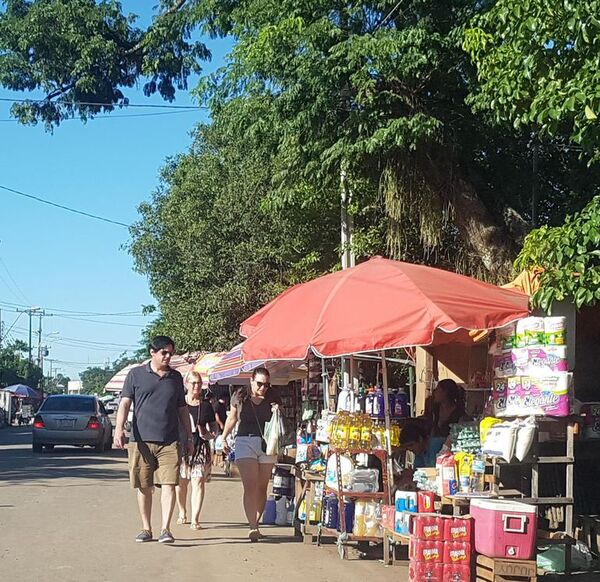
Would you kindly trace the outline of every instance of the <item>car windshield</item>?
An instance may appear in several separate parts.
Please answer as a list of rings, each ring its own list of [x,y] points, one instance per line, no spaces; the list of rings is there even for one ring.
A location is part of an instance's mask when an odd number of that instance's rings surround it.
[[[94,399],[92,398],[70,397],[67,396],[63,397],[51,397],[46,400],[41,408],[42,412],[60,411],[69,412],[95,412],[95,406]]]

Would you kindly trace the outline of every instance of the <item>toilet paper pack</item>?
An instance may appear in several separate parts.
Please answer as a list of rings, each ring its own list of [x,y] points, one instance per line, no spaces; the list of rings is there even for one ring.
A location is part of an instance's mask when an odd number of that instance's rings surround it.
[[[570,373],[560,372],[552,375],[542,376],[517,376],[508,378],[506,382],[506,397],[504,401],[500,398],[494,400],[494,414],[499,417],[536,415],[541,416],[553,416],[560,417],[569,415],[571,409],[572,377]]]

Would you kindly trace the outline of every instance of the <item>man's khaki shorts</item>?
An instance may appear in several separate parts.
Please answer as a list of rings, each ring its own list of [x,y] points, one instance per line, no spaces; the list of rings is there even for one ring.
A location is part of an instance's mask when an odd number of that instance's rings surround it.
[[[128,446],[128,458],[130,481],[133,488],[140,489],[150,488],[156,485],[177,485],[179,481],[179,468],[180,458],[177,442],[168,445],[140,442],[130,442]]]

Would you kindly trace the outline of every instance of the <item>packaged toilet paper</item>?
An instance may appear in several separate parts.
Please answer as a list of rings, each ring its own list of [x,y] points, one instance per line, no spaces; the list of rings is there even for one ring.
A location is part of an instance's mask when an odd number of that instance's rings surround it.
[[[515,416],[527,416],[531,415],[542,416],[553,416],[560,417],[569,415],[571,407],[572,377],[570,373],[560,372],[552,375],[542,376],[517,376],[508,378],[507,383],[505,409],[495,407],[495,414],[500,417]]]
[[[544,330],[545,344],[552,346],[562,346],[566,344],[566,317],[548,317],[544,318]]]
[[[511,357],[513,364],[514,374],[509,375],[525,375],[529,374],[530,352],[531,348],[523,347],[525,348],[514,348],[511,352]]]
[[[514,347],[516,339],[516,322],[503,327],[496,330],[496,344],[500,351],[506,351],[510,350]]]
[[[517,372],[513,361],[511,352],[507,352],[499,355],[494,356],[494,373],[497,378],[503,378],[515,375]]]
[[[562,346],[546,346],[542,348],[527,348],[528,354],[528,364],[525,369],[519,372],[520,368],[517,366],[518,373],[526,374],[536,376],[552,375],[558,372],[568,372],[567,351],[567,346]]]
[[[516,335],[516,347],[521,348],[531,346],[542,346],[545,342],[545,331],[544,318],[540,317],[529,317],[520,320],[517,322]]]

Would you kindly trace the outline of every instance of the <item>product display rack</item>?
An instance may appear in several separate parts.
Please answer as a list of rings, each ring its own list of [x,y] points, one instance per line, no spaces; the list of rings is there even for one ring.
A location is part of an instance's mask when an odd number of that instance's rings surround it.
[[[329,446],[327,456],[327,461],[334,454],[336,458],[337,490],[325,485],[325,490],[335,493],[338,498],[338,512],[340,523],[340,532],[319,525],[318,544],[323,536],[337,538],[340,556],[344,560],[347,556],[346,542],[372,543],[380,543],[384,542],[384,537],[358,536],[346,531],[346,520],[344,502],[344,498],[359,500],[369,499],[374,500],[381,500],[390,504],[390,487],[388,473],[388,455],[386,451],[381,449],[341,448],[336,448]],[[377,457],[381,464],[381,479],[383,491],[372,493],[356,493],[344,490],[342,484],[342,477],[340,459],[340,455],[345,453],[350,455],[365,454]]]
[[[564,523],[563,531],[554,531],[552,538],[538,536],[538,545],[565,545],[565,569],[568,574],[570,567],[571,549],[574,542],[574,473],[575,451],[574,438],[578,428],[578,423],[574,418],[536,417],[537,428],[531,454],[521,463],[505,463],[494,459],[493,464],[494,483],[492,487],[493,493],[500,498],[510,497],[520,502],[538,506],[555,507],[562,507],[564,516],[559,522]],[[524,496],[521,492],[514,490],[505,490],[500,487],[500,473],[503,466],[511,466],[517,464],[531,467],[530,496]],[[544,465],[564,466],[565,486],[563,496],[547,497],[540,496],[540,468]],[[543,443],[539,441],[540,433],[547,432],[550,436],[556,428],[564,429],[565,439],[565,446],[564,455],[540,455],[540,447],[547,442],[559,442],[563,438],[549,439]]]

